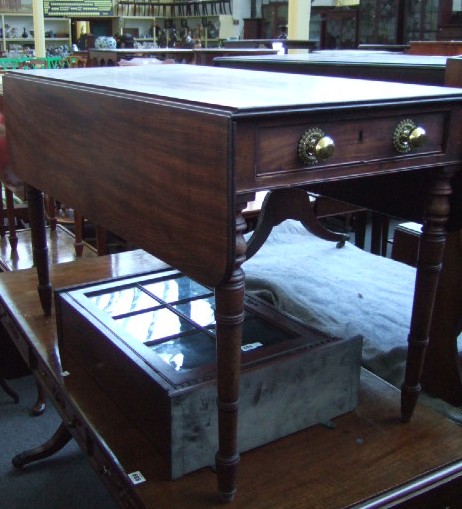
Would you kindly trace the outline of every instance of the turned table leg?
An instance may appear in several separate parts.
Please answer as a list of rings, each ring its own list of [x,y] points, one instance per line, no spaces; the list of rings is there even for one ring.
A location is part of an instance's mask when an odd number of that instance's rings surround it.
[[[27,189],[27,194],[30,220],[32,241],[34,262],[36,266],[38,277],[38,291],[43,311],[47,316],[51,316],[52,296],[52,288],[49,277],[48,256],[48,250],[45,223],[45,211],[43,193],[28,184]]]
[[[450,179],[453,174],[440,170],[432,174],[424,216],[424,223],[417,264],[417,268],[411,324],[408,340],[408,351],[404,383],[402,388],[401,399],[401,418],[403,422],[409,422],[413,414],[421,388],[421,379],[426,350],[429,342],[429,334],[439,275],[441,271],[446,235],[446,223],[449,215],[450,205],[451,186]]]
[[[34,376],[37,390],[37,398],[35,403],[31,411],[33,416],[38,416],[43,414],[46,408],[45,392],[41,384],[38,379]]]
[[[7,213],[9,234],[9,241],[12,251],[16,250],[18,241],[16,230],[16,222],[14,206],[14,199],[13,192],[5,186],[5,192]]]
[[[233,271],[228,280],[215,289],[217,340],[217,398],[219,433],[219,449],[216,455],[216,464],[218,483],[218,492],[220,499],[224,502],[229,502],[233,500],[236,489],[237,468],[240,460],[237,444],[237,433],[242,335],[242,326],[244,318],[244,275],[241,265],[245,259],[246,244],[243,236],[246,226],[245,220],[239,210],[236,221],[236,243],[235,266]]]
[[[23,452],[17,455],[12,459],[12,463],[16,468],[20,468],[29,463],[46,458],[51,456],[60,450],[71,440],[72,436],[69,432],[63,422],[61,424],[51,439],[44,444],[40,446]]]

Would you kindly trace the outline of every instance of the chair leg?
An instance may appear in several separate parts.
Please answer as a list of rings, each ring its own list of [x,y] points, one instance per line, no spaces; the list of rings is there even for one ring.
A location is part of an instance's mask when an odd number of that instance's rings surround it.
[[[3,206],[3,183],[0,183],[0,236],[3,237],[6,235],[6,231],[7,229],[5,225],[5,210]]]
[[[50,225],[52,231],[56,230],[57,224],[57,217],[56,204],[55,200],[51,197],[46,195],[44,199],[45,203],[45,208],[48,222]]]
[[[16,221],[14,207],[14,203],[13,192],[5,186],[5,191],[7,212],[9,233],[9,242],[12,250],[14,251],[16,250],[18,241],[16,231]]]
[[[45,409],[46,409],[45,394],[44,390],[38,379],[34,377],[35,379],[37,390],[37,399],[31,411],[33,416],[38,416],[44,413]]]
[[[107,233],[106,229],[105,229],[99,225],[96,225],[96,237],[97,255],[100,256],[107,255],[108,253],[107,240]]]
[[[74,210],[74,224],[75,232],[74,230],[75,236],[75,248],[76,256],[78,257],[82,256],[84,247],[83,240],[84,217],[78,212]]]

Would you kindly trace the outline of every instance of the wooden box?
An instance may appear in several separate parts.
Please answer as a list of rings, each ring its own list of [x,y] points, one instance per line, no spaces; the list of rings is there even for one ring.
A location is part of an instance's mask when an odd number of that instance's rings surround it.
[[[157,446],[166,462],[165,477],[172,479],[205,466],[213,465],[218,439],[216,399],[214,293],[173,269],[139,276],[56,290],[56,302],[59,345],[64,371],[67,361],[78,362],[120,407],[135,426]],[[248,450],[318,423],[323,423],[356,407],[358,396],[362,338],[340,339],[329,337],[308,327],[254,296],[246,295],[246,312],[243,330],[240,419],[238,434],[239,451]]]

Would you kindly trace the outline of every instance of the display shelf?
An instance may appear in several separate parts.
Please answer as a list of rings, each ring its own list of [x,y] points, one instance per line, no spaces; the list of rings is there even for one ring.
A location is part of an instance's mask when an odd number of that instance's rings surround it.
[[[33,16],[28,14],[1,14],[0,19],[0,49],[1,53],[5,53],[15,50],[21,53],[25,48],[33,49],[35,45]],[[45,38],[45,45],[47,50],[56,47],[67,45],[70,50],[72,44],[71,35],[71,23],[69,18],[45,18],[44,22]]]
[[[167,42],[171,41],[171,30],[175,28],[177,37],[180,44],[186,30],[194,41],[205,47],[210,47],[219,46],[221,40],[238,36],[238,28],[233,23],[233,19],[232,15],[210,15],[206,16],[176,16],[172,17],[156,16],[123,16],[119,18],[119,22],[118,33],[131,33],[137,43],[158,43],[158,37],[152,35],[156,29],[166,31]]]
[[[130,33],[137,42],[155,42],[154,30],[156,19],[155,17],[149,16],[144,17],[140,16],[132,17],[128,16],[119,18],[119,28],[118,30],[120,34],[125,34]]]

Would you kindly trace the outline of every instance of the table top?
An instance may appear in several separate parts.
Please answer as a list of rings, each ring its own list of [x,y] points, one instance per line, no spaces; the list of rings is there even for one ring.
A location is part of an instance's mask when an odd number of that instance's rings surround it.
[[[380,65],[381,67],[396,66],[419,67],[445,67],[448,56],[436,56],[412,55],[394,52],[384,51],[352,50],[324,50],[310,53],[267,56],[242,56],[247,60],[255,62],[262,61],[273,61],[281,64],[290,63],[317,64],[317,65],[328,64],[335,62],[340,64],[357,65]]]
[[[318,40],[309,40],[287,39],[283,39],[275,38],[273,39],[226,39],[224,42],[225,47],[244,47],[250,45],[254,47],[257,46],[269,46],[271,47],[274,43],[279,44],[288,49],[312,49],[318,44]]]
[[[125,55],[150,54],[157,55],[155,54],[176,53],[180,54],[201,53],[209,53],[244,54],[248,53],[250,54],[254,53],[258,50],[258,54],[275,54],[276,50],[265,48],[236,48],[232,47],[218,48],[175,48],[167,47],[165,48],[93,48],[89,50],[91,53],[100,54],[111,52],[110,53],[124,56]]]
[[[256,111],[275,113],[276,108],[295,110],[308,109],[349,107],[390,103],[396,101],[404,102],[451,100],[459,101],[462,97],[462,89],[458,90],[441,87],[420,87],[397,83],[374,83],[374,87],[366,80],[354,80],[343,78],[310,77],[277,73],[272,74],[270,79],[267,75],[255,71],[223,69],[196,66],[172,65],[151,67],[132,67],[119,69],[93,68],[27,71],[10,74],[28,81],[45,82],[49,85],[61,82],[71,86],[120,91],[181,102],[192,103],[205,107],[214,107],[239,115]],[[252,61],[268,57],[245,57]]]
[[[360,78],[377,81],[383,80],[417,84],[444,85],[444,79],[447,56],[434,56],[412,55],[386,51],[350,50],[324,50],[306,54],[247,56],[222,56],[214,58],[214,65],[221,67],[228,67],[244,69],[265,70],[282,72],[341,77]]]
[[[185,54],[192,53],[193,49],[183,48],[173,48],[167,47],[165,48],[93,48],[89,49],[89,52],[98,54],[106,53],[110,52],[110,53],[122,55],[132,55],[141,53],[146,54],[163,54],[167,52],[174,52],[181,53]]]

